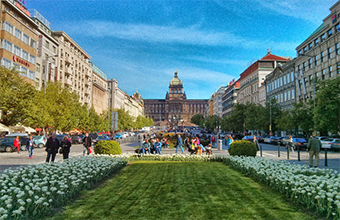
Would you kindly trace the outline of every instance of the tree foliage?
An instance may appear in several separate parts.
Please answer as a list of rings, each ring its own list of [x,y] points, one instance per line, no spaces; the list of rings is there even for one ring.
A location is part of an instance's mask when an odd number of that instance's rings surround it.
[[[205,125],[205,119],[203,114],[197,114],[193,116],[192,115],[191,122],[191,123],[195,124],[201,127],[204,127]]]

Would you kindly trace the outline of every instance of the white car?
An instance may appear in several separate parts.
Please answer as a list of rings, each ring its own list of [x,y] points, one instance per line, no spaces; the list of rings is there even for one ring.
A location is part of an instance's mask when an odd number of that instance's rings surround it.
[[[334,138],[326,138],[328,139],[321,140],[322,146],[322,148],[326,148],[330,149],[333,143],[339,143],[340,141],[340,139]]]

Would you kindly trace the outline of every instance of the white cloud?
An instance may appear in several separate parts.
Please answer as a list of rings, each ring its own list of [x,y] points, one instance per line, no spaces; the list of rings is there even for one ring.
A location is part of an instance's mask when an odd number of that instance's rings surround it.
[[[111,37],[121,39],[144,42],[161,43],[167,43],[171,44],[176,43],[190,45],[214,46],[241,47],[248,49],[259,49],[268,48],[268,43],[276,47],[280,50],[286,51],[290,50],[296,46],[296,42],[271,42],[249,39],[227,32],[221,32],[201,29],[196,25],[188,27],[165,26],[141,24],[124,24],[108,21],[91,20],[82,22],[82,24],[72,24],[70,28],[74,34],[84,35],[91,37]]]
[[[307,20],[316,24],[320,24],[325,17],[330,13],[329,9],[337,0],[310,0],[306,1],[298,0],[284,0],[286,1],[278,0],[254,0],[257,2],[263,7],[268,9],[272,11],[283,15],[300,19]]]

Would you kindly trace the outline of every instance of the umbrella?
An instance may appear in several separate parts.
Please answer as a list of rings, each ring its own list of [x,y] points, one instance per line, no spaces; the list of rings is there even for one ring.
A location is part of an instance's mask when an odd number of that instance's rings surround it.
[[[0,123],[0,132],[9,132],[11,129],[8,127]]]

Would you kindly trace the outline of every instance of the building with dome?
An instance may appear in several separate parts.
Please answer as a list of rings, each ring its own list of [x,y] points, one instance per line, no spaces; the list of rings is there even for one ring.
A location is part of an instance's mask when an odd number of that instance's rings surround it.
[[[170,82],[168,91],[166,94],[165,99],[144,99],[144,113],[146,117],[153,119],[156,125],[168,125],[176,127],[177,126],[189,126],[193,125],[190,122],[192,116],[196,114],[205,114],[205,111],[208,101],[207,99],[187,99],[185,92],[183,90],[183,85],[182,81],[178,78],[178,74],[175,70],[174,77]]]

